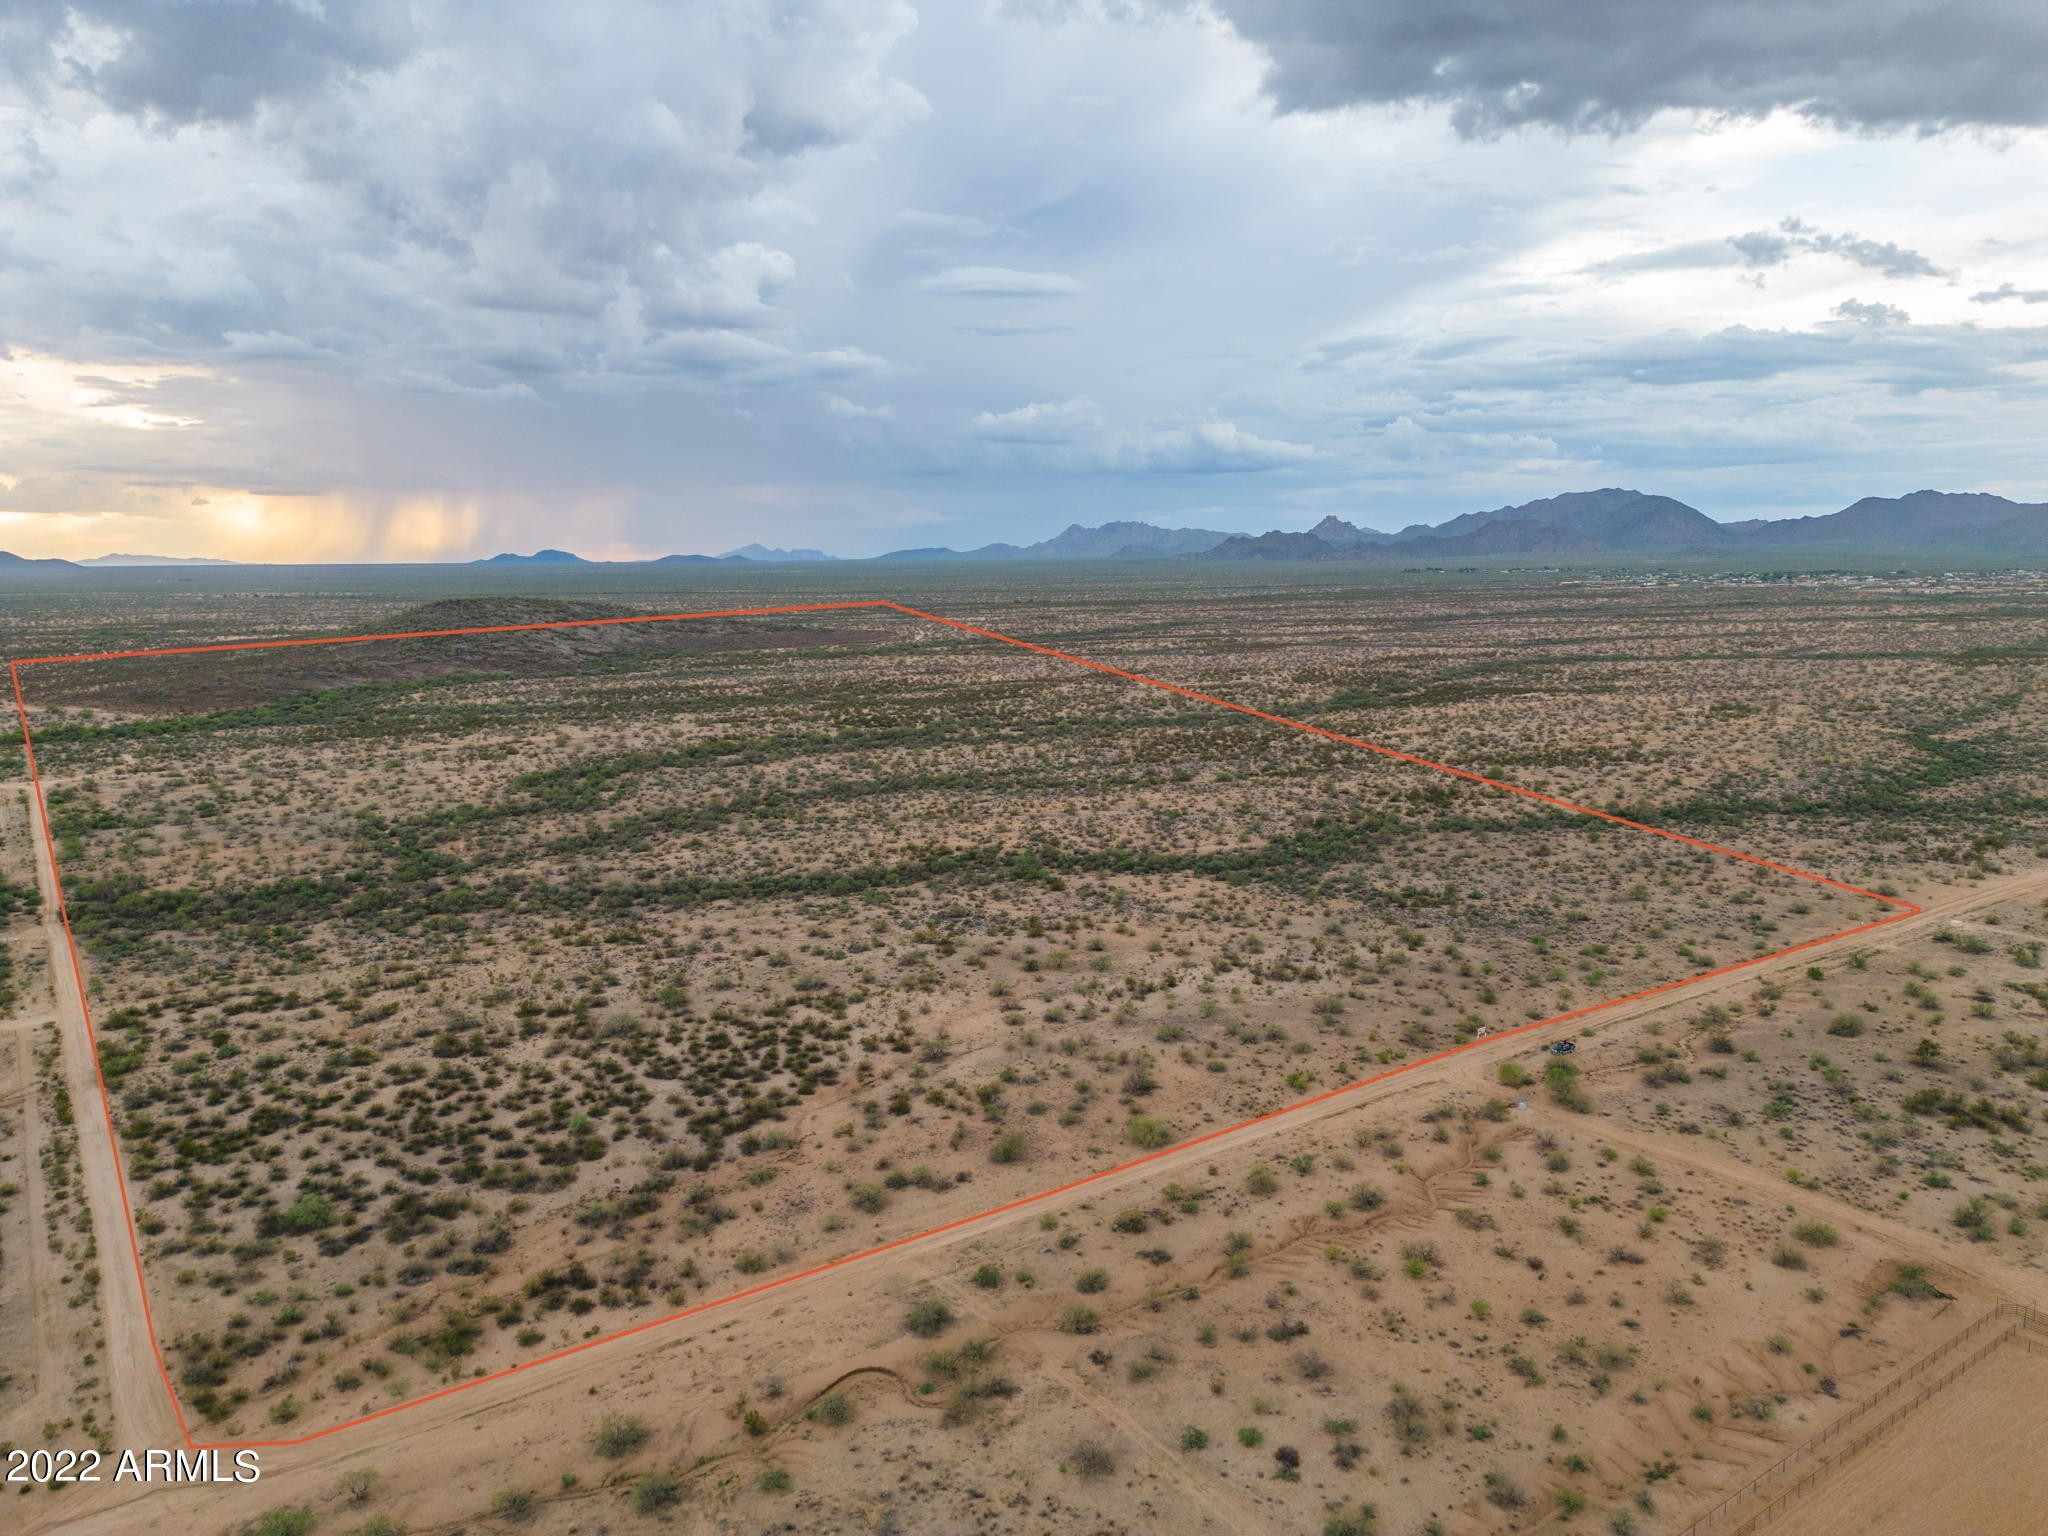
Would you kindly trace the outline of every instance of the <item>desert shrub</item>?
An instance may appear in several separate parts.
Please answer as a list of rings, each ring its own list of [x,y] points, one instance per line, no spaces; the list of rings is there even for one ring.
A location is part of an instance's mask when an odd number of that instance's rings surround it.
[[[644,1420],[640,1415],[610,1414],[603,1417],[593,1435],[593,1449],[601,1456],[613,1459],[625,1456],[645,1443],[650,1435]]]
[[[380,1473],[371,1468],[352,1468],[342,1474],[337,1486],[337,1492],[351,1502],[365,1502],[380,1479]]]
[[[1887,1287],[1891,1292],[1907,1299],[1917,1301],[1934,1299],[1941,1294],[1929,1279],[1923,1265],[1902,1265]]]
[[[683,1481],[675,1474],[664,1469],[648,1473],[637,1480],[632,1490],[632,1500],[635,1510],[641,1513],[652,1513],[673,1505],[681,1500],[683,1493]]]
[[[1377,1536],[1378,1529],[1376,1505],[1365,1503],[1352,1510],[1341,1510],[1328,1516],[1322,1528],[1322,1536]]]
[[[1073,1444],[1065,1458],[1066,1465],[1077,1475],[1086,1478],[1095,1478],[1108,1475],[1115,1470],[1114,1456],[1106,1446],[1093,1439],[1085,1439]]]
[[[1984,1196],[1972,1196],[1955,1207],[1951,1218],[1954,1225],[1965,1232],[1973,1242],[1995,1241],[1997,1236],[1993,1226],[1994,1212],[1991,1204]]]
[[[764,1469],[756,1480],[756,1486],[759,1491],[765,1493],[779,1493],[788,1491],[792,1487],[793,1481],[790,1471],[777,1465]]]
[[[992,1264],[984,1264],[971,1273],[970,1280],[976,1287],[984,1289],[998,1289],[1003,1283],[1003,1274],[999,1267]]]
[[[537,1506],[534,1494],[527,1489],[503,1489],[492,1497],[491,1512],[498,1519],[516,1522],[530,1519],[536,1511]]]
[[[1190,1425],[1183,1428],[1179,1440],[1180,1448],[1184,1451],[1197,1451],[1207,1448],[1208,1436],[1206,1431],[1197,1426]]]
[[[1793,1228],[1793,1236],[1812,1247],[1833,1247],[1840,1241],[1837,1231],[1826,1223],[1816,1220],[1801,1223]]]
[[[311,1508],[300,1506],[283,1506],[271,1510],[258,1517],[249,1528],[250,1536],[303,1536],[314,1528],[315,1516]]]
[[[1096,1294],[1106,1289],[1108,1284],[1108,1276],[1105,1269],[1095,1268],[1083,1272],[1076,1280],[1076,1290],[1084,1294]]]
[[[849,1396],[843,1392],[833,1392],[820,1399],[812,1411],[812,1416],[822,1423],[837,1427],[851,1423],[855,1416],[855,1407]]]
[[[1026,1142],[1020,1133],[1009,1132],[998,1136],[992,1145],[989,1154],[991,1162],[998,1164],[1012,1164],[1023,1161],[1026,1151]]]
[[[1528,1084],[1531,1080],[1530,1074],[1521,1063],[1514,1061],[1506,1061],[1501,1063],[1497,1071],[1497,1079],[1504,1087],[1519,1088]]]
[[[285,1230],[295,1233],[310,1233],[332,1225],[339,1215],[332,1199],[319,1191],[305,1191],[284,1210],[279,1219]]]
[[[1126,1139],[1132,1144],[1144,1150],[1158,1150],[1170,1145],[1173,1139],[1172,1131],[1165,1121],[1151,1116],[1133,1116],[1126,1127]]]
[[[1561,1107],[1575,1113],[1590,1113],[1593,1101],[1580,1081],[1577,1067],[1570,1062],[1554,1061],[1546,1069],[1546,1080],[1550,1097]]]
[[[1246,1177],[1246,1188],[1253,1195],[1263,1197],[1272,1195],[1279,1189],[1279,1179],[1271,1170],[1263,1165],[1259,1165],[1250,1170]]]
[[[1426,1407],[1412,1391],[1397,1381],[1385,1408],[1385,1413],[1398,1439],[1410,1446],[1422,1444],[1430,1438],[1431,1428]]]
[[[953,1319],[948,1303],[938,1298],[924,1298],[914,1303],[906,1313],[904,1326],[907,1331],[919,1337],[929,1338],[937,1336]]]
[[[1078,1335],[1092,1334],[1099,1328],[1099,1318],[1094,1309],[1083,1304],[1074,1304],[1067,1307],[1062,1314],[1059,1326],[1060,1331]]]
[[[1488,1502],[1503,1510],[1520,1509],[1526,1503],[1526,1495],[1506,1474],[1497,1468],[1486,1472],[1484,1479],[1486,1490],[1485,1496]]]
[[[1377,1186],[1369,1183],[1362,1183],[1353,1188],[1348,1197],[1350,1205],[1355,1209],[1361,1211],[1370,1211],[1378,1209],[1384,1204],[1385,1196]]]

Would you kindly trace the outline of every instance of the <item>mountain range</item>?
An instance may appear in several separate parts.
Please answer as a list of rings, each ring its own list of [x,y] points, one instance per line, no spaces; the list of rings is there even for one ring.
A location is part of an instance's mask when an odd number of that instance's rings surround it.
[[[1671,497],[1607,487],[1462,515],[1437,525],[1411,524],[1393,535],[1328,517],[1307,532],[1233,536],[1200,553],[1203,560],[1352,560],[1515,556],[1566,557],[1611,554],[1678,556],[1746,555],[1760,553],[1890,555],[1911,554],[2048,555],[2048,504],[2024,504],[1989,494],[1921,491],[1899,498],[1865,498],[1836,513],[1804,518],[1722,523]]]
[[[1075,523],[1053,537],[1028,545],[994,543],[964,551],[940,547],[904,549],[873,557],[881,562],[1019,561],[1182,558],[1206,561],[1331,561],[1532,557],[1568,559],[1607,556],[1817,556],[1974,555],[2048,557],[2048,503],[2019,503],[1994,494],[1918,491],[1896,498],[1867,497],[1831,514],[1790,519],[1721,522],[1674,498],[1622,488],[1603,488],[1463,514],[1438,524],[1413,523],[1392,534],[1329,516],[1305,532],[1278,530],[1253,535],[1116,520],[1093,528]],[[646,561],[602,562],[557,549],[501,554],[468,563],[475,566],[728,565],[816,563],[838,559],[815,549],[767,548],[755,542],[721,555],[673,554]],[[61,573],[87,566],[233,564],[120,554],[82,562],[26,559],[0,550],[0,571]]]

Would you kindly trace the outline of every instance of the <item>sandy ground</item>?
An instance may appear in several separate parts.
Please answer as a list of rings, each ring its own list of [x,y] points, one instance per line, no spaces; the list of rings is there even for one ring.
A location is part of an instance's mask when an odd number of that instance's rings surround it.
[[[2048,1345],[2014,1341],[1946,1387],[1759,1528],[1768,1536],[2040,1536],[2048,1519],[2048,1418],[2039,1409],[2048,1402]]]

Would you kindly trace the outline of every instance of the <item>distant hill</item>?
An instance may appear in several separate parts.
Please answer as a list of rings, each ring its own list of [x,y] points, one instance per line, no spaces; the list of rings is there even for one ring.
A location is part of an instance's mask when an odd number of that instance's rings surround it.
[[[1735,541],[1726,528],[1698,510],[1668,497],[1618,488],[1607,488],[1593,491],[1569,493],[1516,506],[1465,514],[1438,525],[1413,524],[1394,535],[1397,543],[1426,539],[1453,539],[1472,534],[1492,524],[1515,522],[1543,523],[1583,536],[1595,548],[1662,553],[1686,553],[1724,548]]]
[[[787,549],[765,547],[758,543],[752,543],[728,552],[721,559],[737,559],[763,563],[807,563],[836,561],[840,558],[811,548]]]
[[[1180,555],[1207,550],[1230,536],[1220,531],[1191,528],[1164,528],[1140,521],[1114,521],[1092,528],[1072,523],[1061,533],[1024,549],[1026,555],[1049,558],[1084,558]]]
[[[893,551],[874,558],[891,561],[1141,558],[1160,558],[1201,552],[1215,547],[1231,537],[1222,531],[1190,528],[1166,528],[1139,521],[1114,521],[1095,527],[1071,524],[1059,534],[1027,546],[998,542],[967,551],[930,547]]]
[[[233,566],[242,562],[209,557],[180,557],[140,554],[111,553],[80,560],[78,564],[89,567],[120,567]]]
[[[1936,553],[1952,549],[1960,553],[2048,554],[2048,504],[2029,504],[1986,493],[1953,493],[1922,490],[1897,498],[1866,497],[1838,512],[1819,516],[1752,523],[1743,529],[1743,541],[1758,548],[1814,550],[1851,549],[1874,553]]]
[[[1499,555],[1559,555],[1596,553],[1621,547],[1600,540],[1575,528],[1533,518],[1506,518],[1482,523],[1459,535],[1446,537],[1427,535],[1411,537],[1389,546],[1371,548],[1367,553],[1379,557],[1411,557],[1416,555],[1477,557]]]
[[[957,551],[947,547],[925,547],[892,551],[872,558],[883,561],[947,561],[1011,559],[1025,555],[1027,551],[1019,546],[1003,543],[995,543],[969,551]]]
[[[585,565],[594,563],[572,553],[554,549],[540,549],[530,556],[507,552],[469,562],[473,565],[507,566],[512,565]]]
[[[1192,557],[1208,560],[1327,560],[1353,558],[1364,551],[1364,545],[1336,545],[1312,532],[1290,532],[1275,530],[1257,536],[1237,535],[1228,538],[1209,550],[1198,552]]]
[[[1295,533],[1275,531],[1253,537],[1237,536],[1191,558],[1207,560],[1311,560],[1319,562],[1401,559],[1597,553],[1609,548],[1581,532],[1533,519],[1482,521],[1456,537],[1412,536],[1396,543],[1382,534],[1379,542],[1336,542],[1316,532]]]
[[[81,566],[73,562],[55,558],[34,558],[22,557],[6,551],[0,551],[0,570],[13,572],[79,570]]]
[[[1350,547],[1390,543],[1393,536],[1379,530],[1359,527],[1333,515],[1328,515],[1307,532],[1336,547]]]
[[[1605,487],[1464,515],[1436,524],[1411,524],[1390,537],[1329,516],[1307,533],[1276,532],[1228,539],[1197,556],[1202,559],[1343,560],[1426,557],[1436,559],[1497,556],[1726,555],[1752,558],[1781,551],[1856,556],[1955,554],[2048,557],[2048,504],[2023,504],[1990,494],[1922,491],[1898,498],[1865,498],[1839,512],[1807,518],[1720,523],[1675,498]]]

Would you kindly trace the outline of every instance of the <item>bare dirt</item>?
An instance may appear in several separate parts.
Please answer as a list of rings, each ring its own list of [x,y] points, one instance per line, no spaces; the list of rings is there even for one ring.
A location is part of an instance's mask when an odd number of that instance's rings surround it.
[[[1758,1530],[1773,1536],[1860,1536],[1881,1531],[1886,1536],[2038,1536],[2048,1504],[2048,1425],[2039,1414],[2015,1410],[2017,1405],[2048,1403],[2048,1347],[2021,1342],[2006,1347],[1944,1389],[1831,1476],[1818,1483]]]

